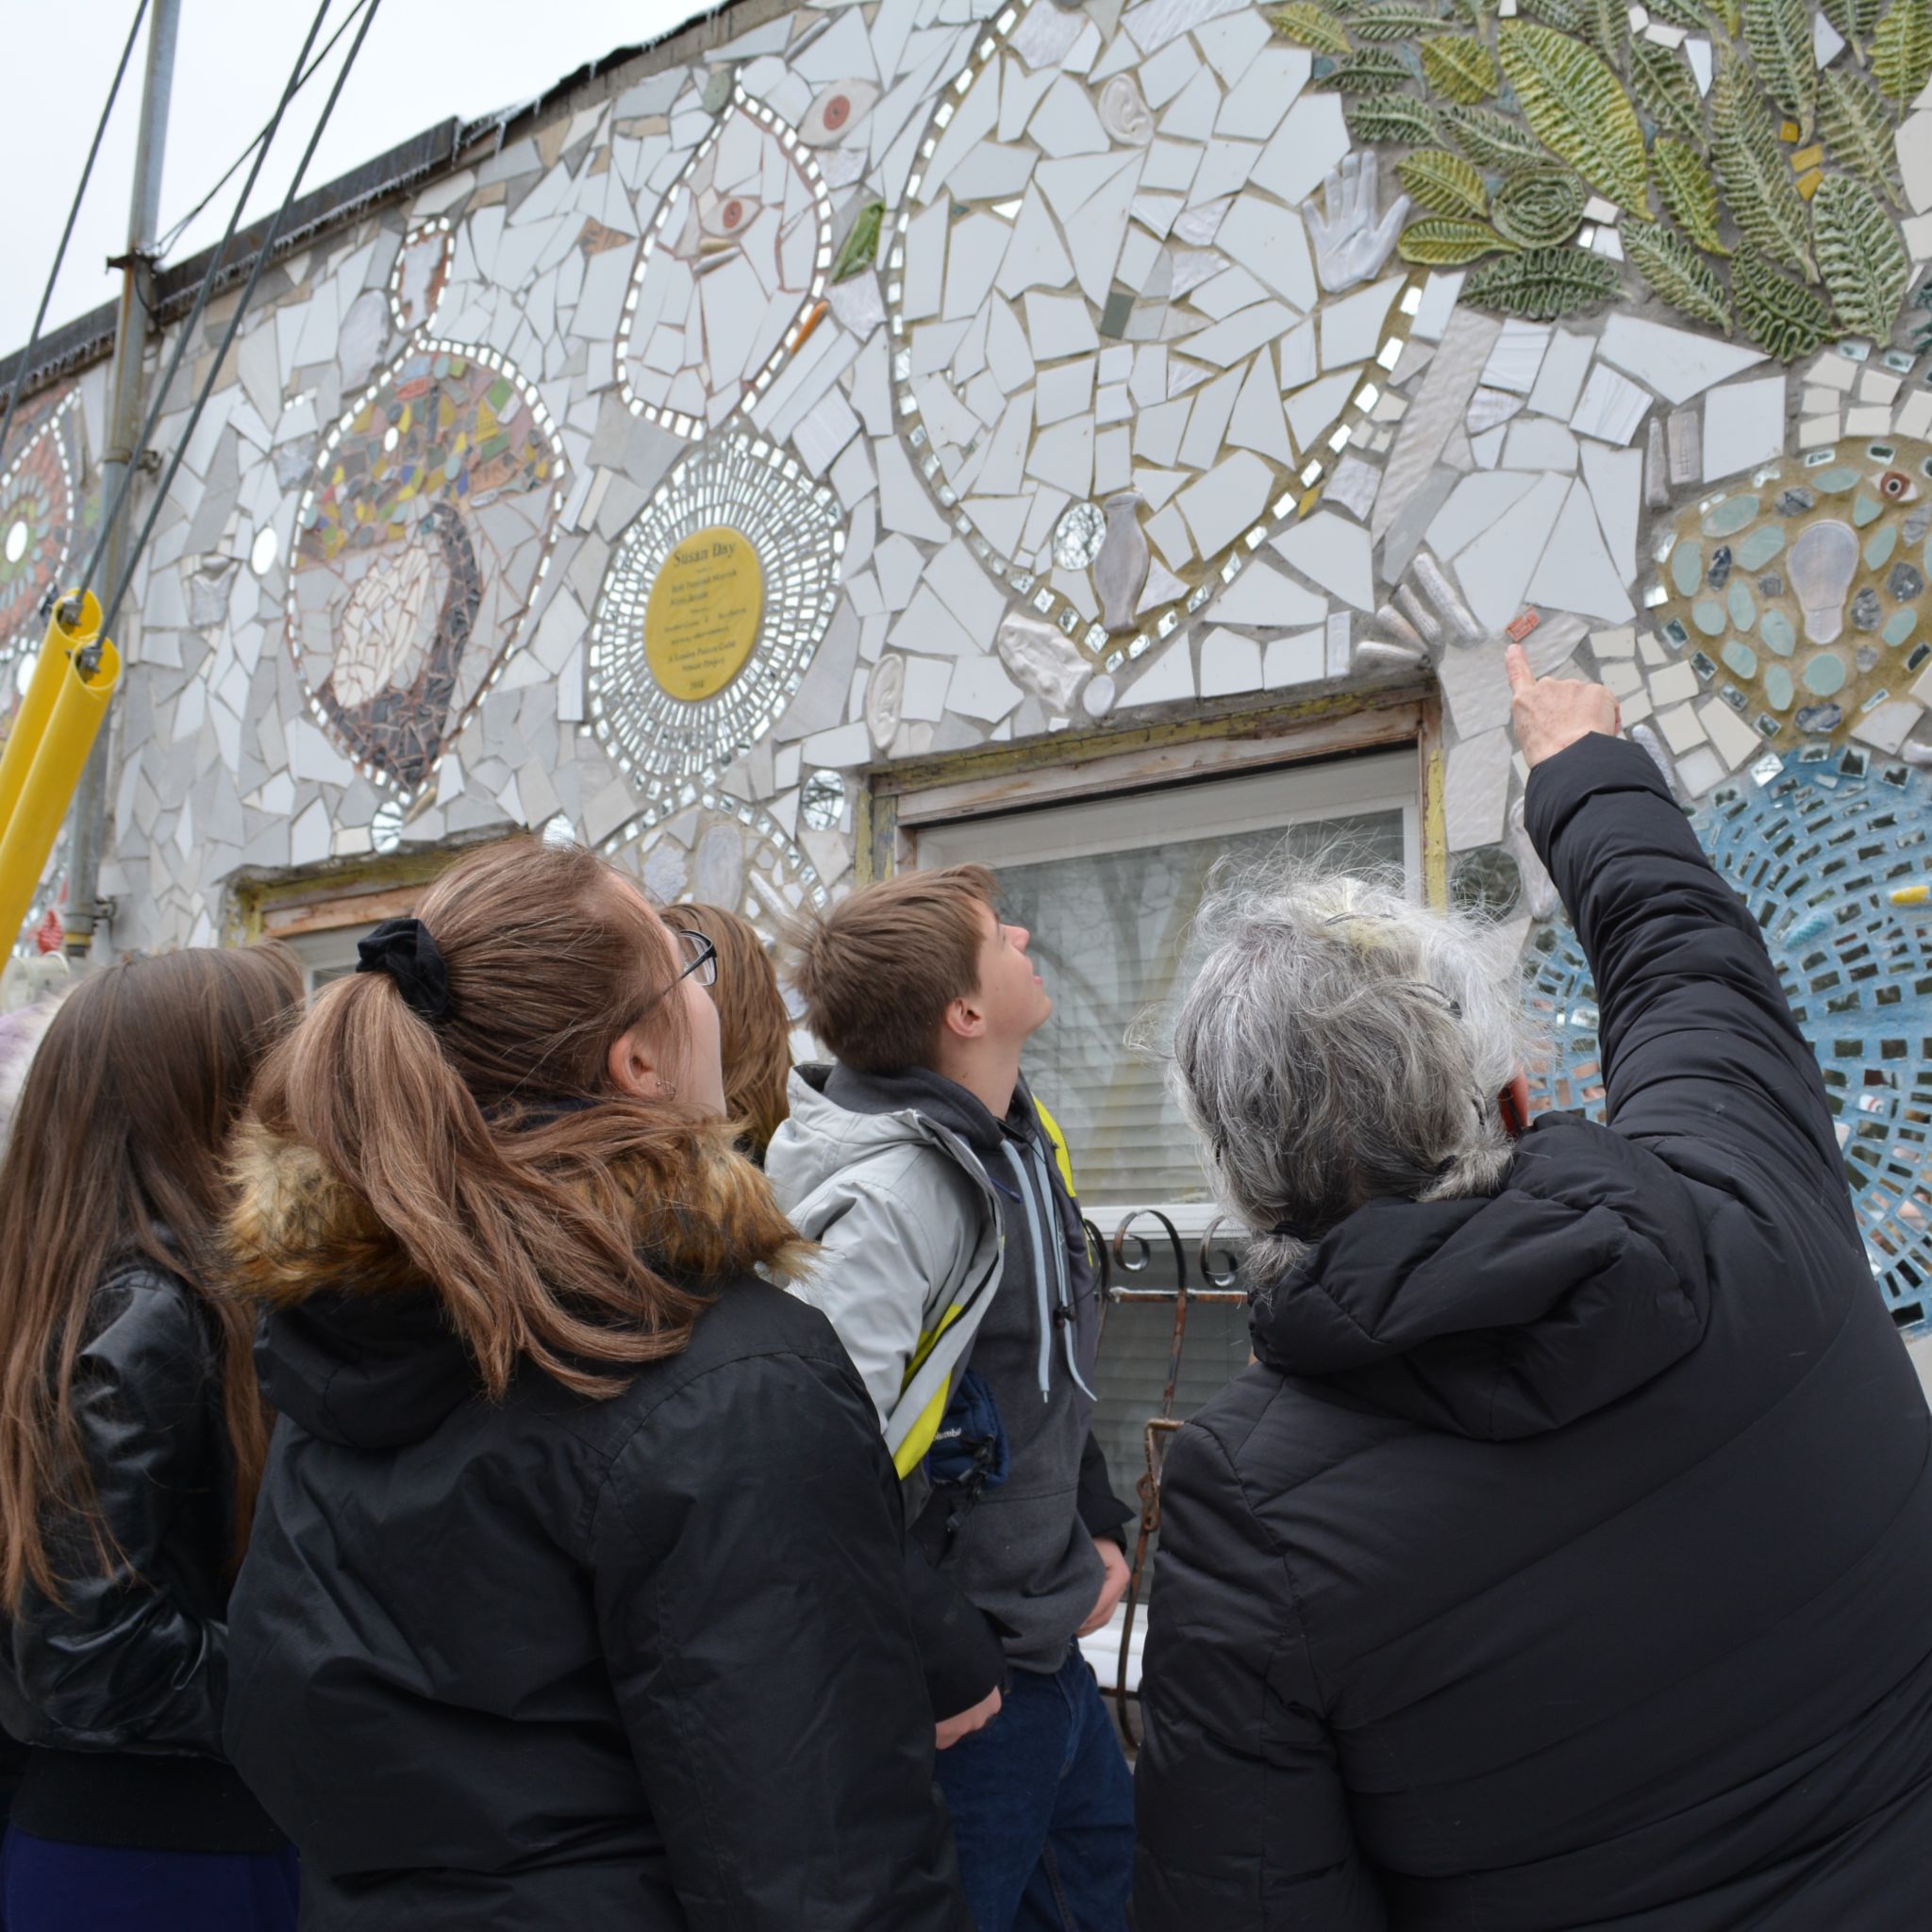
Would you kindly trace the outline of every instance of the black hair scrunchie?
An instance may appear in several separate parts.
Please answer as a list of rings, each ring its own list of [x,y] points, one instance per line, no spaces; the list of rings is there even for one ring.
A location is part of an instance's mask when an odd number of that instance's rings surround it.
[[[447,1019],[453,1008],[446,965],[432,935],[419,920],[409,917],[386,920],[358,943],[358,973],[380,973],[394,980],[408,1007],[432,1025]]]

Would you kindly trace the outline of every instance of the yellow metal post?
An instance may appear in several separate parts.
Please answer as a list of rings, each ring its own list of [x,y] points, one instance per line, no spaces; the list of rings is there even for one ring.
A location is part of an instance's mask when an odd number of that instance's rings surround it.
[[[57,602],[36,670],[0,760],[0,952],[9,951],[26,915],[121,674],[121,659],[112,643],[97,634],[102,611],[89,592]]]

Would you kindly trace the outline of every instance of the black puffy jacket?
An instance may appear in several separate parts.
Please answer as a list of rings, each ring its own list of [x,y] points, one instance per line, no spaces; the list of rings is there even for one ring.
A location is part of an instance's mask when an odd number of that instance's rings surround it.
[[[1590,1927],[1648,1932],[1919,1932],[1932,1916],[1932,1415],[1878,1295],[1853,1220],[1825,1090],[1745,908],[1714,874],[1641,749],[1591,736],[1534,771],[1527,824],[1575,919],[1597,980],[1610,1125],[1557,1114],[1535,1124],[1494,1198],[1366,1206],[1257,1300],[1257,1360],[1181,1432],[1169,1457],[1146,1670],[1147,1739],[1139,1772],[1138,1931],[1537,1932]]]
[[[227,1679],[226,1611],[234,1541],[233,1462],[223,1415],[222,1334],[209,1309],[186,1280],[145,1260],[129,1259],[110,1268],[92,1296],[70,1396],[95,1503],[119,1553],[104,1573],[91,1536],[72,1519],[50,1511],[43,1531],[62,1589],[57,1603],[30,1586],[17,1614],[4,1624],[7,1667],[0,1669],[0,1723],[32,1747],[13,1811],[13,1822],[39,1835],[74,1841],[170,1850],[269,1852],[284,1842],[223,1759],[221,1735]]]
[[[686,1927],[754,1932],[969,1932],[946,1816],[933,1784],[933,1718],[913,1644],[894,1474],[863,1388],[822,1316],[745,1272],[791,1238],[754,1169],[718,1148],[671,1185],[641,1180],[639,1241],[691,1279],[680,1242],[707,1243],[716,1298],[682,1353],[643,1369],[619,1397],[595,1402],[527,1370],[492,1404],[428,1291],[361,1208],[307,1153],[254,1136],[243,1144],[249,1185],[235,1233],[242,1284],[275,1303],[258,1350],[266,1390],[280,1414],[250,1551],[235,1597],[228,1747],[304,1857],[304,1932],[667,1932]]]

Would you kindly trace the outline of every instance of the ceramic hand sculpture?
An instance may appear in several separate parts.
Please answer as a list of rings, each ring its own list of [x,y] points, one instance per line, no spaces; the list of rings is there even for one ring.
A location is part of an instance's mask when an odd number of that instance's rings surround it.
[[[1339,293],[1370,278],[1388,261],[1411,204],[1407,194],[1399,196],[1377,225],[1375,217],[1378,182],[1377,159],[1374,152],[1349,156],[1325,177],[1324,197],[1326,219],[1317,213],[1313,197],[1302,204],[1302,213],[1313,246],[1320,281],[1328,293]]]

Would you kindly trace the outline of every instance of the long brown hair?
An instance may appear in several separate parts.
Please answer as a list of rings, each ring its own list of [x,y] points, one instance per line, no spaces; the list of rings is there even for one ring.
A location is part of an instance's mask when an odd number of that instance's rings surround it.
[[[663,924],[634,886],[591,852],[523,837],[483,848],[460,860],[424,893],[416,911],[446,964],[452,1010],[435,1024],[417,1015],[390,976],[357,973],[321,991],[297,1029],[271,1055],[258,1084],[254,1113],[268,1135],[305,1145],[365,1207],[413,1274],[434,1290],[491,1396],[502,1396],[523,1358],[579,1392],[602,1398],[621,1391],[627,1370],[682,1350],[708,1294],[673,1280],[638,1246],[636,1191],[652,1188],[679,1214],[692,1176],[721,1141],[721,1124],[673,1097],[645,1100],[615,1090],[608,1068],[610,1044],[642,1021],[668,1045],[683,1034]],[[759,1184],[755,1216],[760,1260],[780,1254],[794,1238]]]
[[[220,1298],[220,1239],[228,1199],[222,1161],[225,1141],[243,1106],[257,1062],[302,995],[302,971],[289,949],[272,943],[237,950],[198,949],[124,960],[81,982],[57,1012],[33,1058],[0,1172],[0,1602],[15,1611],[29,1582],[51,1598],[60,1593],[46,1531],[58,1511],[90,1539],[105,1574],[117,1557],[111,1533],[95,1507],[71,1400],[76,1360],[91,1338],[87,1310],[100,1281],[119,1260],[140,1258],[186,1280],[207,1302],[223,1335],[223,1404],[235,1471],[236,1555],[245,1544],[269,1428],[252,1361],[254,1312]]]
[[[717,956],[716,975],[710,991],[719,1011],[726,1108],[739,1131],[741,1147],[753,1158],[760,1161],[772,1138],[788,1114],[787,1085],[791,1064],[790,1041],[791,1023],[773,962],[757,929],[735,911],[689,901],[666,908],[663,917],[674,927],[700,934],[711,941]]]

